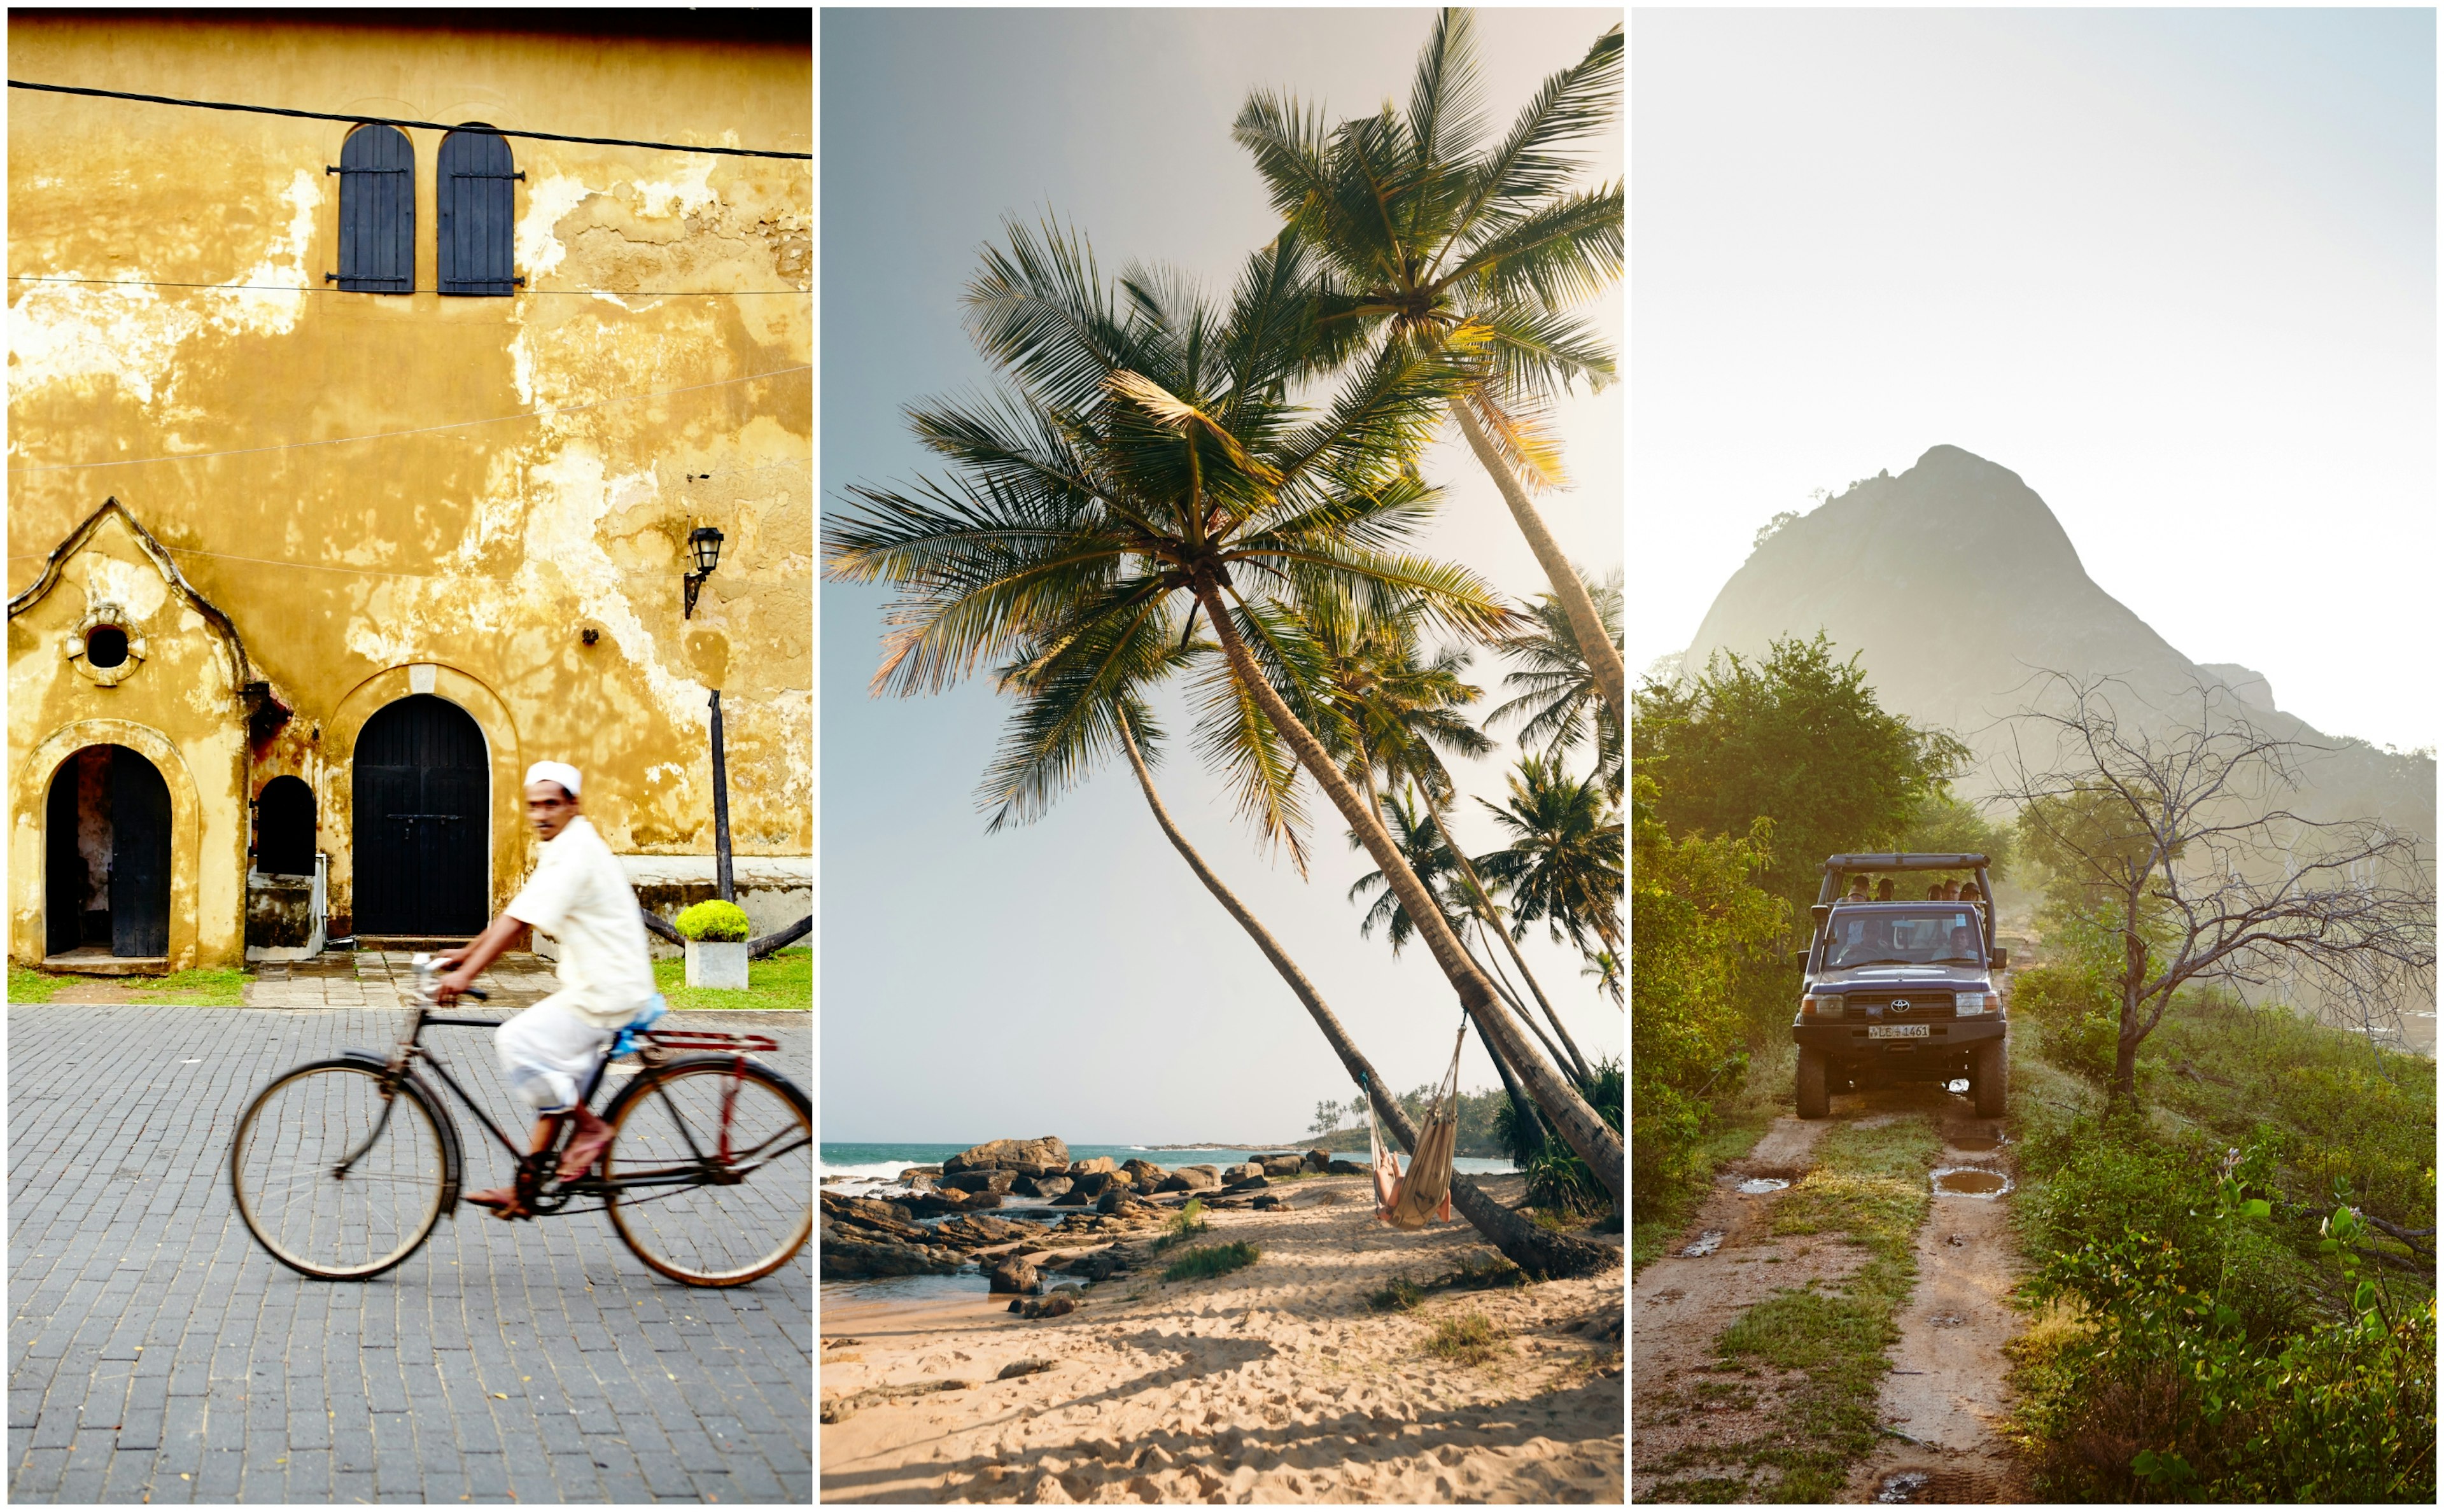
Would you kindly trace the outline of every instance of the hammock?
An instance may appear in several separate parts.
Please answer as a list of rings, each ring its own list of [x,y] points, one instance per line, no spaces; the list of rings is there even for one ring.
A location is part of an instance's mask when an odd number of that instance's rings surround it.
[[[1377,1220],[1405,1231],[1424,1228],[1429,1221],[1451,1222],[1450,1194],[1456,1133],[1456,1079],[1467,1025],[1463,1020],[1449,1070],[1429,1109],[1407,1172],[1401,1172],[1396,1149],[1384,1141],[1370,1096],[1368,1102],[1372,1167],[1378,1200]]]

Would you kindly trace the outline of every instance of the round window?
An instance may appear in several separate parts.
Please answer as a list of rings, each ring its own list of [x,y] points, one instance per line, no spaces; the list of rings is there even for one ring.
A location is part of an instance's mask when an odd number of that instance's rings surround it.
[[[128,655],[128,639],[126,632],[118,626],[102,625],[88,632],[85,641],[85,658],[94,668],[105,670],[118,668],[126,662]]]

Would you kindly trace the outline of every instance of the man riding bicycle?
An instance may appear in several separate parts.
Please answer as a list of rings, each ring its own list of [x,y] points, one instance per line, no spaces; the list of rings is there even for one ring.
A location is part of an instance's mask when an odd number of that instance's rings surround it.
[[[439,1004],[450,1005],[529,926],[559,941],[558,990],[502,1023],[494,1042],[511,1091],[538,1113],[530,1148],[538,1155],[549,1148],[564,1116],[575,1118],[576,1133],[558,1168],[561,1180],[577,1180],[600,1160],[611,1138],[611,1126],[582,1104],[579,1094],[620,1027],[650,1023],[667,1009],[655,985],[640,908],[620,862],[580,810],[581,774],[565,763],[538,762],[526,772],[524,791],[528,819],[544,842],[537,870],[497,920],[467,947],[437,957],[447,973],[436,986]],[[513,1186],[469,1194],[465,1200],[510,1219],[526,1213]]]

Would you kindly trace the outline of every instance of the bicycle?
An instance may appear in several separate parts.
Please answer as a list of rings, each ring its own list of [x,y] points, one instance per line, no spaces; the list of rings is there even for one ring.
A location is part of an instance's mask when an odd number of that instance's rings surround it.
[[[258,1243],[285,1266],[320,1281],[369,1281],[406,1261],[458,1205],[463,1159],[457,1123],[417,1068],[426,1064],[517,1161],[516,1189],[528,1217],[596,1209],[569,1204],[597,1197],[623,1244],[657,1273],[694,1286],[731,1286],[758,1280],[788,1263],[810,1238],[815,1206],[810,1097],[782,1074],[747,1057],[779,1048],[768,1036],[623,1027],[596,1064],[579,1098],[589,1106],[620,1058],[634,1053],[640,1066],[600,1112],[615,1132],[595,1173],[559,1181],[557,1163],[575,1121],[565,1118],[547,1151],[530,1153],[491,1118],[420,1037],[428,1026],[498,1027],[502,1020],[437,1013],[437,969],[420,953],[405,1032],[388,1058],[360,1049],[289,1068],[257,1093],[238,1120],[229,1161],[237,1211]]]

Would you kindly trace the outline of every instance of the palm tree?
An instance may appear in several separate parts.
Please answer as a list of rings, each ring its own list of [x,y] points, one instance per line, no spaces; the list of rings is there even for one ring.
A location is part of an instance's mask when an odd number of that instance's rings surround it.
[[[982,799],[994,812],[989,830],[1033,819],[1116,747],[1124,754],[1159,828],[1208,891],[1249,935],[1309,1014],[1405,1152],[1415,1152],[1417,1134],[1407,1114],[1301,968],[1185,838],[1159,797],[1144,750],[1157,747],[1163,735],[1143,697],[1143,689],[1187,668],[1194,659],[1213,660],[1212,643],[1193,638],[1193,619],[1165,606],[1135,621],[1122,638],[1088,648],[1072,641],[1065,654],[1043,643],[1023,644],[1014,662],[999,670],[996,688],[1019,703],[982,786]],[[1585,1275],[1618,1262],[1604,1247],[1552,1233],[1524,1219],[1463,1177],[1453,1177],[1453,1206],[1508,1258],[1533,1275]],[[1229,771],[1264,767],[1269,755],[1256,725],[1243,724],[1203,743],[1208,760]],[[1261,804],[1250,815],[1264,827],[1268,820]],[[1514,1090],[1513,1098],[1524,1109],[1530,1105]]]
[[[1509,802],[1502,807],[1478,800],[1512,839],[1509,847],[1476,858],[1480,870],[1510,892],[1515,930],[1523,935],[1529,925],[1542,918],[1556,944],[1565,937],[1591,958],[1600,950],[1619,955],[1622,943],[1620,905],[1623,883],[1623,824],[1596,776],[1571,782],[1558,763],[1524,757],[1509,781]]]
[[[1496,906],[1467,857],[1450,837],[1447,811],[1458,794],[1441,753],[1475,757],[1490,752],[1494,745],[1458,711],[1483,695],[1481,690],[1459,679],[1470,659],[1466,652],[1451,648],[1423,662],[1414,621],[1353,625],[1332,617],[1309,624],[1324,677],[1320,692],[1332,716],[1319,723],[1318,732],[1365,791],[1379,822],[1384,817],[1375,772],[1380,769],[1385,785],[1406,780],[1421,794],[1428,826],[1440,834],[1439,854],[1457,874],[1446,889],[1478,923],[1480,932],[1498,938],[1568,1053],[1566,1057],[1538,1029],[1548,1053],[1571,1070],[1583,1093],[1594,1075],[1510,936],[1499,922]],[[1500,964],[1487,951],[1499,986]],[[1518,1011],[1532,1029],[1536,1024],[1522,1006]],[[1516,993],[1505,993],[1517,1008]]]
[[[1011,226],[1009,250],[991,249],[967,295],[971,334],[1011,382],[1004,398],[965,405],[941,401],[910,410],[919,438],[954,466],[956,482],[849,490],[859,506],[826,521],[826,571],[838,580],[898,584],[876,686],[904,692],[942,688],[986,658],[1023,652],[1028,677],[1058,675],[1106,687],[1126,674],[1125,649],[1173,611],[1200,612],[1230,666],[1239,719],[1277,760],[1250,767],[1251,802],[1276,837],[1296,832],[1292,784],[1301,768],[1322,788],[1421,922],[1420,933],[1450,983],[1557,1130],[1618,1198],[1624,1181],[1621,1140],[1563,1075],[1540,1060],[1362,798],[1267,676],[1248,640],[1268,638],[1268,614],[1314,606],[1386,618],[1412,612],[1459,636],[1492,636],[1517,618],[1472,572],[1399,550],[1428,520],[1435,494],[1415,473],[1414,457],[1464,374],[1447,344],[1385,341],[1312,411],[1291,399],[1292,387],[1319,372],[1315,275],[1300,236],[1288,230],[1250,258],[1227,310],[1207,306],[1175,276],[1139,270],[1107,286],[1081,239]],[[1109,720],[1100,700],[1078,700],[1071,718]]]
[[[1575,192],[1576,157],[1560,150],[1609,126],[1619,104],[1624,40],[1619,25],[1601,35],[1582,61],[1552,75],[1499,142],[1486,142],[1470,11],[1445,9],[1421,57],[1405,117],[1391,106],[1327,132],[1322,113],[1267,90],[1251,94],[1234,123],[1234,138],[1253,155],[1277,212],[1321,245],[1336,276],[1324,289],[1326,334],[1343,353],[1412,341],[1467,351],[1472,380],[1451,397],[1451,414],[1498,488],[1587,650],[1602,692],[1619,717],[1625,711],[1622,660],[1601,631],[1596,609],[1528,495],[1522,470],[1541,484],[1560,481],[1559,459],[1541,420],[1552,396],[1583,378],[1599,390],[1616,375],[1613,359],[1594,331],[1561,313],[1619,277],[1625,247],[1621,185]]]
[[[1433,891],[1447,926],[1457,934],[1465,930],[1461,908],[1449,901],[1454,896],[1455,856],[1436,824],[1420,819],[1416,809],[1395,792],[1387,817],[1389,827],[1408,865]],[[1371,938],[1377,927],[1384,928],[1396,958],[1415,933],[1415,928],[1398,895],[1385,884],[1380,871],[1366,873],[1346,892],[1348,901],[1359,901],[1370,892],[1380,893],[1361,919],[1361,938]],[[1509,1096],[1530,1123],[1536,1122],[1531,1101],[1523,1095],[1512,1071],[1479,1028],[1481,1037]],[[1519,1005],[1515,994],[1497,982],[1505,998],[1559,1063],[1561,1053]],[[1480,944],[1485,931],[1481,919],[1478,923]]]
[[[1538,745],[1551,758],[1574,747],[1591,730],[1597,746],[1597,770],[1617,804],[1624,779],[1624,746],[1621,720],[1602,699],[1567,612],[1552,595],[1538,595],[1530,609],[1531,626],[1501,640],[1498,648],[1524,667],[1505,676],[1505,688],[1517,693],[1486,716],[1489,728],[1512,719],[1524,720],[1518,737],[1523,746]],[[1574,568],[1588,590],[1609,642],[1618,650],[1621,637],[1623,575],[1618,568],[1600,584]]]

